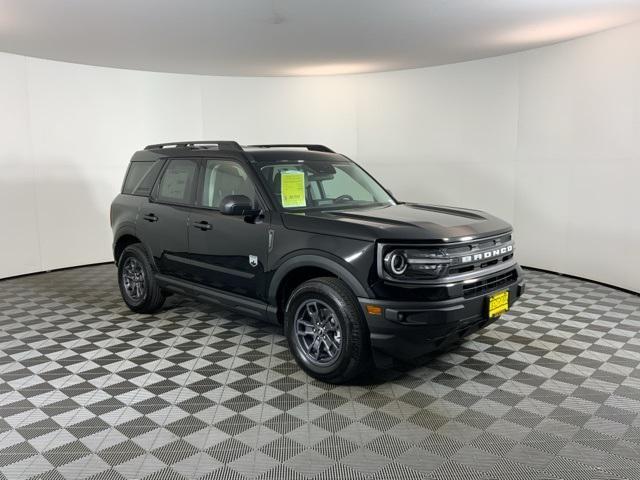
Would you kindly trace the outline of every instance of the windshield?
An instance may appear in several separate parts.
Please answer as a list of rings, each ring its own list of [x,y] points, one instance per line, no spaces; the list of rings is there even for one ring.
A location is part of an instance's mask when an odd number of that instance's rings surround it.
[[[295,211],[306,211],[312,209],[337,209],[379,206],[395,204],[395,202],[378,183],[356,164],[346,161],[324,160],[287,160],[260,165],[260,171],[265,180],[268,187],[279,205],[288,210]]]

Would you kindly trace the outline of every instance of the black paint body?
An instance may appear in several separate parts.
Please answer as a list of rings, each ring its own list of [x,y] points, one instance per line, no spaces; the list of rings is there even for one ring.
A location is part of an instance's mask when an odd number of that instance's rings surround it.
[[[241,163],[255,185],[262,213],[258,218],[224,215],[217,209],[197,207],[197,191],[189,204],[173,205],[154,200],[159,179],[148,195],[119,194],[112,204],[111,221],[114,234],[114,253],[116,260],[129,243],[141,242],[154,262],[160,284],[168,291],[187,294],[275,322],[280,321],[293,282],[324,274],[335,276],[345,281],[360,301],[367,321],[374,350],[398,357],[415,357],[441,347],[488,324],[487,299],[490,289],[477,295],[464,295],[464,281],[436,284],[422,283],[401,283],[385,280],[379,274],[379,244],[447,246],[473,242],[479,239],[511,234],[511,226],[505,222],[481,211],[404,203],[382,207],[288,213],[275,203],[258,171],[260,163],[292,158],[310,159],[334,156],[345,162],[346,157],[335,153],[279,148],[173,148],[149,148],[135,153],[131,161],[166,161],[173,158],[191,158],[202,164],[208,159],[221,159]],[[495,290],[510,290],[510,305],[521,295],[524,285],[521,268],[513,261],[500,272],[475,276],[475,282],[509,273]],[[382,315],[369,315],[366,308],[367,304],[385,307]],[[257,257],[257,265],[250,265],[249,254]]]

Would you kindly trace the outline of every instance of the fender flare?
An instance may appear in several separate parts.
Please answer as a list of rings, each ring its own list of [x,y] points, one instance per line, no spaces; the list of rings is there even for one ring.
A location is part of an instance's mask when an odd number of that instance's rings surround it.
[[[138,238],[136,234],[135,224],[128,222],[122,224],[115,230],[113,235],[112,250],[112,255],[115,261],[115,249],[117,244],[123,236],[129,235]]]
[[[300,267],[316,267],[321,268],[330,272],[346,283],[357,297],[370,298],[372,295],[368,287],[363,285],[347,268],[339,263],[339,259],[336,256],[335,259],[319,253],[303,253],[290,258],[286,260],[278,266],[271,280],[268,291],[268,303],[271,305],[277,305],[277,293],[282,281],[287,274],[293,270]]]
[[[135,224],[127,223],[118,228],[114,235],[114,240],[112,246],[112,254],[115,261],[115,247],[117,243],[123,236],[128,235],[137,238],[140,242],[140,244],[145,251],[153,269],[157,272],[159,271],[155,260],[150,249],[140,238],[136,233]]]

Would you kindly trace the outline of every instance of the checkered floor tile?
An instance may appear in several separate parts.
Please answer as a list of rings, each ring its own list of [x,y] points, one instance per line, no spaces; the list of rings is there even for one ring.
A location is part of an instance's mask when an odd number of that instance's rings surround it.
[[[380,372],[373,383],[334,387],[310,379],[296,367],[280,330],[221,309],[173,296],[163,311],[155,316],[132,314],[120,300],[113,265],[100,265],[0,281],[0,478],[187,479],[423,479],[640,478],[640,297],[581,281],[528,270],[528,292],[508,315],[453,349],[421,365]]]

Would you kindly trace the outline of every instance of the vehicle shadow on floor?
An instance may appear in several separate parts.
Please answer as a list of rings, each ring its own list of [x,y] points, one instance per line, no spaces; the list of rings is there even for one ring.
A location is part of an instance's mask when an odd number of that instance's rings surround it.
[[[352,385],[365,387],[369,386],[373,387],[390,382],[402,382],[403,378],[409,380],[414,379],[413,372],[425,367],[433,367],[437,369],[437,361],[440,356],[454,351],[458,351],[466,339],[461,339],[448,345],[445,349],[416,358],[409,362],[402,362],[388,357],[380,358],[380,365],[356,380],[348,382]],[[242,319],[243,323],[260,330],[266,335],[271,335],[285,339],[282,326],[268,323],[264,321],[244,317],[220,306],[201,302],[179,295],[172,295],[167,300],[161,311],[179,310],[196,311],[200,313],[216,315],[222,318]]]
[[[373,387],[391,382],[400,383],[404,381],[411,383],[418,379],[423,380],[419,374],[425,368],[430,368],[437,371],[442,370],[439,358],[452,352],[465,356],[464,344],[467,339],[463,338],[451,343],[442,349],[413,359],[409,362],[397,360],[390,357],[378,357],[375,368],[371,369],[367,374],[348,383],[351,385],[365,387]],[[257,319],[249,318],[218,305],[198,301],[178,294],[174,294],[168,297],[160,313],[173,311],[183,313],[193,312],[219,318],[237,321],[261,331],[264,336],[273,336],[281,341],[286,342],[282,325],[276,325]],[[294,362],[292,354],[289,361]]]
[[[390,382],[400,383],[404,380],[410,380],[416,378],[413,373],[426,367],[437,368],[437,364],[439,357],[457,349],[464,343],[464,338],[455,343],[450,345],[446,350],[436,351],[411,360],[410,362],[401,361],[396,359],[385,359],[385,364],[374,369],[369,373],[352,383],[355,385],[362,386],[375,386]]]

